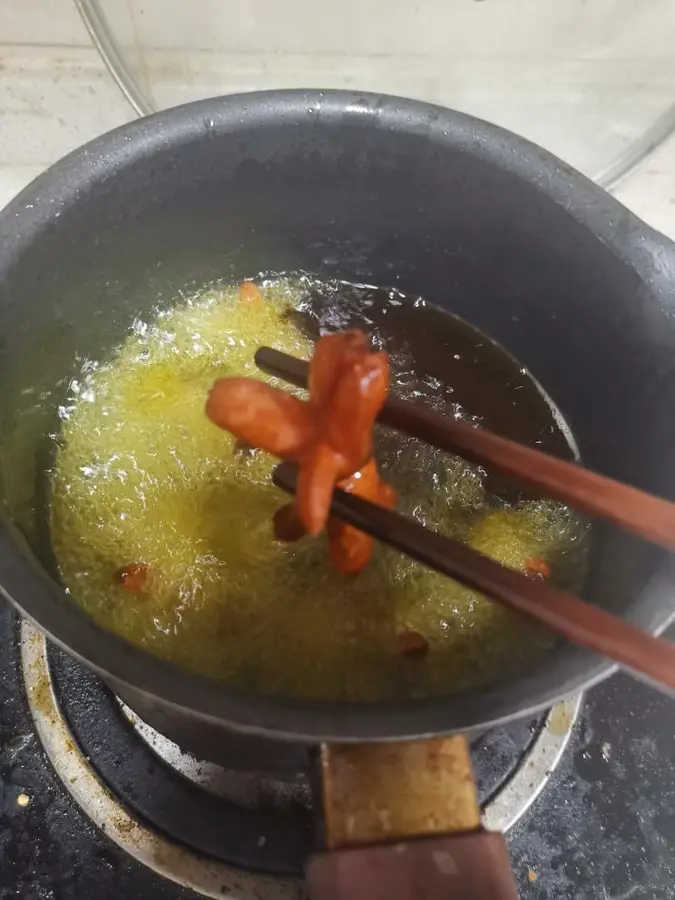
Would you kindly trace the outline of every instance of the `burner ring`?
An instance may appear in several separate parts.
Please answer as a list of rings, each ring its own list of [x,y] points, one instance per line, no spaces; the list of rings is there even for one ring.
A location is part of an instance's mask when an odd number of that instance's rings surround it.
[[[304,895],[300,882],[290,877],[252,873],[238,867],[203,855],[164,837],[160,832],[141,824],[113,794],[79,747],[56,696],[44,634],[24,619],[21,629],[21,661],[29,704],[39,737],[51,763],[67,789],[89,818],[129,855],[166,878],[206,896],[244,900],[297,900]],[[485,801],[482,821],[489,830],[507,831],[523,816],[543,790],[568,743],[581,706],[581,693],[552,707],[513,771]],[[173,756],[173,761],[165,760],[176,771],[181,771],[181,765],[176,766],[176,754],[185,756],[186,764],[181,774],[188,779],[195,768],[179,747],[156,733],[132,714],[129,718],[138,735],[163,760],[164,756],[150,738],[154,734]]]
[[[551,774],[560,761],[569,741],[582,704],[582,693],[577,693],[555,705],[548,713],[537,735],[523,755],[515,771],[503,781],[482,805],[482,823],[489,830],[505,833],[518,822],[544,790]],[[125,716],[140,738],[169,766],[194,783],[218,793],[218,778],[224,770],[214,764],[197,761],[172,741],[157,732],[124,703],[117,699]],[[246,775],[237,772],[237,779],[245,783]],[[304,793],[303,786],[297,785],[297,795]]]
[[[47,644],[44,634],[24,619],[21,626],[21,658],[29,705],[39,738],[51,763],[64,785],[80,807],[109,838],[132,857],[165,878],[210,898],[225,900],[298,900],[305,895],[301,883],[293,879],[251,873],[199,855],[170,841],[157,832],[134,819],[110,792],[79,748],[62,713],[55,695],[47,658]]]
[[[488,830],[506,832],[518,822],[544,790],[554,770],[560,761],[569,742],[582,705],[583,694],[579,692],[559,702],[550,709],[539,733],[526,752],[514,773],[484,804],[482,814],[483,824]]]

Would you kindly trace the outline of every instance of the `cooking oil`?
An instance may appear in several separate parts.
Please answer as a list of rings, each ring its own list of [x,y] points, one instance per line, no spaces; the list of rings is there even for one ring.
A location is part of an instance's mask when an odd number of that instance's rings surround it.
[[[107,360],[86,360],[60,408],[61,428],[51,483],[51,544],[64,586],[98,623],[178,665],[239,687],[303,698],[364,700],[459,691],[482,685],[527,664],[550,645],[550,636],[516,614],[380,545],[367,569],[347,579],[330,568],[325,537],[281,545],[273,536],[272,515],[287,499],[270,483],[274,460],[259,452],[239,449],[230,436],[210,423],[203,412],[208,389],[217,378],[236,375],[264,378],[252,362],[255,349],[264,343],[307,360],[318,333],[358,326],[391,356],[392,391],[563,456],[576,452],[561,416],[529,373],[498,345],[466,323],[415,298],[390,290],[320,280],[302,274],[258,278],[264,303],[232,286],[216,285],[134,324],[126,340]],[[385,429],[378,429],[376,449],[384,474],[400,493],[400,509],[428,526],[458,538],[514,568],[524,569],[532,557],[544,560],[555,583],[577,589],[583,574],[587,530],[583,521],[563,505],[535,497],[465,461]],[[148,575],[143,589],[130,592],[118,574],[127,566]],[[413,631],[427,653],[401,654],[401,634]]]

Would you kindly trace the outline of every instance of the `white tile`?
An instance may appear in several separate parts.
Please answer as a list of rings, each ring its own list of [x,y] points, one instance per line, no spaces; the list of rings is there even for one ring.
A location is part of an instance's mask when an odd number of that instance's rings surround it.
[[[21,190],[42,172],[44,167],[39,165],[26,165],[4,164],[0,163],[0,210]]]
[[[48,166],[72,150],[101,133],[133,118],[134,114],[93,47],[14,46],[0,45],[0,208],[20,190]]]
[[[626,59],[671,58],[675,8],[671,0],[650,0],[639,4],[632,0],[566,0],[559,2],[536,0],[491,0],[485,4],[463,0],[411,0],[405,3],[388,0],[342,0],[338,3],[323,3],[312,0],[198,0],[167,4],[167,0],[128,0],[140,43],[146,47],[197,50],[218,50],[239,53],[300,53],[353,55],[438,56],[477,58],[545,59],[553,56],[564,59],[605,59],[611,56]],[[97,0],[104,15],[116,9],[124,0]]]
[[[94,48],[5,47],[0,49],[0,161],[5,164],[45,166],[99,134],[133,118],[133,113]]]
[[[168,4],[167,0],[97,0],[131,72],[157,108],[217,94],[280,87],[336,88],[345,87],[400,94],[434,102],[494,121],[543,145],[592,177],[603,171],[667,109],[675,96],[675,62],[671,39],[675,29],[675,1],[655,0],[638,4],[633,0],[491,0],[481,3],[468,0],[344,0],[334,4],[303,0],[193,0]]]
[[[90,41],[88,33],[72,0],[0,0],[0,43],[7,43],[27,45],[88,45]]]
[[[508,58],[450,60],[433,57],[352,55],[348,60],[336,54],[219,53],[180,53],[164,50],[145,53],[157,108],[163,108],[193,99],[243,91],[277,88],[353,88],[413,97],[463,111],[512,130],[547,148],[591,177],[602,171],[663,114],[675,98],[675,63],[634,60],[630,64],[614,59],[603,61],[528,60],[527,64]]]
[[[114,0],[102,3],[98,0],[98,7],[104,9],[104,17],[109,35],[114,39],[115,47],[117,53],[124,66],[141,90],[147,92],[149,87],[146,65],[146,59],[143,47],[139,40],[136,22],[138,17],[135,0]],[[169,20],[180,18],[182,2],[170,2]],[[167,7],[169,0],[165,6],[165,15],[167,15]]]

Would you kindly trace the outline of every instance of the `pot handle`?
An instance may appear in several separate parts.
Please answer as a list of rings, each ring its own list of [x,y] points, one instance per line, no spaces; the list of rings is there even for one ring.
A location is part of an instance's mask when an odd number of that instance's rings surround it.
[[[483,831],[468,745],[463,735],[415,742],[323,746],[321,750],[321,773],[324,838],[327,851],[312,857],[306,871],[311,900],[461,900],[516,900],[516,889],[503,836]]]

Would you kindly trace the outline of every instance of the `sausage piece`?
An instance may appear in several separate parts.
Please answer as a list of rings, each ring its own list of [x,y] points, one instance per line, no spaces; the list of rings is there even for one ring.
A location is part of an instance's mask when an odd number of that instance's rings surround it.
[[[327,524],[332,497],[336,485],[388,508],[396,504],[395,492],[381,480],[373,457],[373,429],[376,418],[387,396],[389,376],[388,358],[385,353],[371,351],[365,333],[355,330],[320,337],[309,370],[309,400],[303,401],[263,382],[246,378],[227,378],[217,381],[209,394],[206,411],[212,422],[235,435],[236,439],[298,465],[299,470],[295,512],[304,532],[317,535]],[[328,529],[333,563],[343,572],[358,572],[367,563],[373,548],[372,538],[341,522],[331,522]],[[277,527],[283,531],[289,523],[283,516]]]

